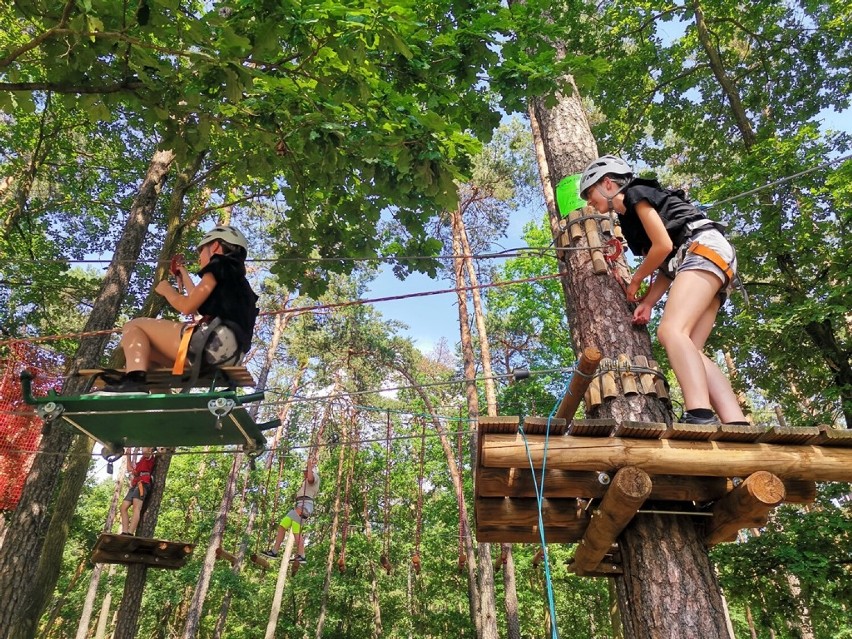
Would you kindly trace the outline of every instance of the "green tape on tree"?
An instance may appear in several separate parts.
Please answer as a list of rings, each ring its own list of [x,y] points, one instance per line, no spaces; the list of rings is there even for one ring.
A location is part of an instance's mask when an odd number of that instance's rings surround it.
[[[561,216],[564,217],[574,210],[585,206],[585,201],[579,197],[579,186],[581,173],[565,176],[559,183],[556,188],[556,196],[558,209]]]

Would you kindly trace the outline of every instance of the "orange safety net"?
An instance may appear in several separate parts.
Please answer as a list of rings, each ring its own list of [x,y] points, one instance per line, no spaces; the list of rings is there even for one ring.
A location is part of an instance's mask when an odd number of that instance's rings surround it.
[[[33,407],[24,403],[21,389],[20,374],[25,368],[34,372],[33,393],[39,395],[46,393],[48,389],[58,386],[61,382],[62,359],[59,355],[26,342],[13,342],[4,349],[0,358],[0,370],[2,374],[0,381],[0,511],[13,510],[19,502],[26,478],[34,461],[41,439],[42,420],[34,414]]]

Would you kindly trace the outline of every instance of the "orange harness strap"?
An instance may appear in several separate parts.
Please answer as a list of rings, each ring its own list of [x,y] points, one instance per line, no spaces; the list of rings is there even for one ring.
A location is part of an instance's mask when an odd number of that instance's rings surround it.
[[[191,338],[197,324],[188,324],[182,335],[172,372],[173,375],[178,376],[183,376]]]
[[[716,252],[710,248],[696,242],[692,242],[687,249],[688,252],[694,253],[709,260],[726,274],[730,281],[734,279],[734,272],[730,265]]]

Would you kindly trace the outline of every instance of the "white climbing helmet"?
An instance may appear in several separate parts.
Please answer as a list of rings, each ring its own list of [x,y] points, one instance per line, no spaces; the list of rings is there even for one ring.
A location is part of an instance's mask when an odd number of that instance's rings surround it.
[[[580,181],[579,192],[581,198],[586,199],[585,195],[587,190],[605,176],[612,174],[623,176],[631,176],[633,171],[629,165],[622,159],[613,155],[605,155],[595,160],[589,164],[583,173]]]
[[[241,247],[247,251],[247,241],[244,235],[237,228],[226,225],[217,225],[203,236],[198,245],[198,249],[211,242],[216,240],[220,240],[236,246]]]

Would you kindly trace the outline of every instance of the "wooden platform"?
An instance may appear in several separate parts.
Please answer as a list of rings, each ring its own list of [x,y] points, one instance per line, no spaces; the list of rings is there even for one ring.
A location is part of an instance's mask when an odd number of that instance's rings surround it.
[[[479,464],[476,470],[475,512],[478,542],[540,542],[539,511],[529,459],[536,470],[536,480],[543,491],[541,513],[547,543],[582,543],[571,569],[581,575],[610,575],[619,572],[612,560],[611,546],[634,516],[641,516],[645,502],[704,522],[707,545],[732,540],[739,529],[763,525],[772,509],[781,503],[811,503],[815,498],[817,481],[852,481],[852,431],[823,428],[769,428],[643,423],[608,420],[574,420],[567,426],[552,427],[547,449],[546,474],[541,476],[546,435],[532,433],[525,427],[525,440],[519,433],[519,417],[490,417],[479,422]]]
[[[206,371],[199,378],[194,387],[199,388],[212,388],[226,387],[230,388],[245,387],[256,387],[256,382],[249,371],[244,366],[227,366],[225,367],[218,367],[212,371]],[[153,369],[147,372],[147,385],[154,390],[163,389],[182,388],[190,378],[188,366],[185,374],[181,376],[173,376],[171,368],[161,368]],[[106,383],[99,375],[105,372],[104,369],[82,369],[76,374],[80,377],[92,379],[91,388],[96,389],[102,388]],[[115,372],[124,373],[124,369],[119,369]]]
[[[102,533],[98,538],[90,558],[93,563],[134,564],[146,564],[154,567],[175,569],[184,566],[194,550],[194,544],[106,533]]]

